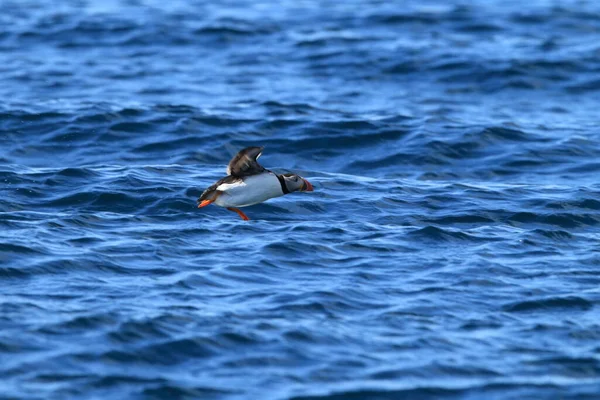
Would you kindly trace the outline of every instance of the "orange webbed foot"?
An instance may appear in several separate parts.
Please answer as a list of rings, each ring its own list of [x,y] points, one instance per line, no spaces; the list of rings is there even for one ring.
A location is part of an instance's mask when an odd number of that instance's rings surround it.
[[[249,221],[250,219],[239,209],[232,207],[228,207],[227,209],[231,211],[235,212],[245,221]]]
[[[209,205],[215,201],[213,200],[203,200],[198,206],[198,208],[201,208]]]

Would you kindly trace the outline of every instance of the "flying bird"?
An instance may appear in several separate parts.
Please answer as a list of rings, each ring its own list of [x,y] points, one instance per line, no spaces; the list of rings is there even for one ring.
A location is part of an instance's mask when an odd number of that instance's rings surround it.
[[[238,207],[245,207],[264,202],[269,199],[282,196],[296,191],[305,192],[313,191],[313,185],[305,179],[296,174],[277,174],[261,166],[256,160],[261,156],[264,147],[247,147],[239,152],[229,163],[227,170],[227,176],[219,180],[204,191],[198,200],[198,209],[213,204],[235,212],[244,220],[250,220]]]

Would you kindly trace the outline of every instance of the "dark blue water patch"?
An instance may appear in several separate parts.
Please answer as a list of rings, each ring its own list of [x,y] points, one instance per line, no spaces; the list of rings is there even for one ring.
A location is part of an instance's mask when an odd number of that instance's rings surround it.
[[[469,224],[476,225],[493,223],[495,220],[478,215],[457,215],[451,216],[442,217],[432,221],[437,224],[445,225],[464,224]]]
[[[434,388],[420,388],[393,390],[361,389],[349,390],[342,392],[323,395],[305,396],[295,396],[290,399],[297,400],[326,400],[359,399],[368,398],[380,400],[387,400],[403,398],[443,399],[476,399],[481,393],[485,394],[486,398],[495,399],[499,399],[503,398],[508,394],[521,398],[533,398],[537,396],[541,396],[541,398],[551,398],[557,395],[561,396],[564,391],[562,388],[546,384],[532,385],[523,385],[524,387],[509,383],[504,384],[500,384],[487,385],[473,390],[438,387]],[[565,397],[574,399],[579,397],[587,399],[592,399],[596,388],[593,384],[580,390],[577,395]]]
[[[553,230],[536,229],[532,233],[563,243],[569,239],[573,239],[573,235],[566,231],[560,230]]]
[[[475,236],[475,235],[465,233],[465,232],[446,230],[437,227],[431,226],[427,226],[411,233],[412,236],[419,237],[424,240],[442,242],[458,242],[467,241],[474,242],[491,240],[488,238]]]
[[[572,376],[578,376],[583,377],[587,376],[594,377],[598,372],[599,366],[597,360],[593,358],[581,357],[561,357],[559,358],[550,358],[543,360],[544,363],[550,366],[553,370],[560,371],[560,373],[566,373]],[[535,361],[534,366],[539,361]]]
[[[10,267],[4,267],[0,268],[0,275],[3,279],[16,278],[25,278],[29,275],[27,273],[18,268]],[[9,255],[3,254],[1,256],[0,254],[0,259],[4,262],[8,259]]]
[[[9,243],[0,243],[0,251],[3,253],[26,254],[31,254],[40,253],[40,251],[30,247],[22,245]]]
[[[509,218],[509,221],[517,224],[522,223],[538,223],[546,225],[552,225],[564,228],[575,228],[581,226],[593,226],[598,224],[599,220],[599,216],[592,214],[571,214],[567,213],[563,214],[554,214],[544,215],[522,212],[523,213],[518,213]]]
[[[593,304],[589,301],[583,298],[574,296],[570,296],[566,297],[553,297],[535,300],[531,300],[523,301],[504,306],[504,310],[510,312],[535,312],[536,310],[549,308],[559,310],[579,310],[586,311],[592,308]]]
[[[593,199],[583,199],[578,201],[556,202],[550,203],[546,205],[547,208],[552,209],[581,209],[600,210],[600,201]]]
[[[229,389],[221,389],[221,390],[210,387],[184,387],[167,384],[160,385],[153,385],[154,387],[143,390],[141,394],[146,398],[152,399],[175,398],[195,398],[218,399],[228,395],[234,396],[240,394],[240,392]]]

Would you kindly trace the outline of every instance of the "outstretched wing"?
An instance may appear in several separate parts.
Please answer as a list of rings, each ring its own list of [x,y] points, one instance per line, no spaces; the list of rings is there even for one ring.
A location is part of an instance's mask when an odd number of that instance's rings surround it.
[[[261,173],[266,170],[257,161],[265,147],[260,147],[249,147],[242,150],[229,162],[227,169],[227,174],[234,176],[247,176]]]

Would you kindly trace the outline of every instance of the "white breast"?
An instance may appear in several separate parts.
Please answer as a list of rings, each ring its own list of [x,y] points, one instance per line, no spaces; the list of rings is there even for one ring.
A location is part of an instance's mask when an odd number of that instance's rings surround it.
[[[214,204],[223,207],[244,207],[260,203],[272,198],[282,196],[283,192],[277,176],[270,172],[260,173],[262,174],[245,177],[243,181],[230,184],[222,184],[216,189],[223,192],[217,199]]]

